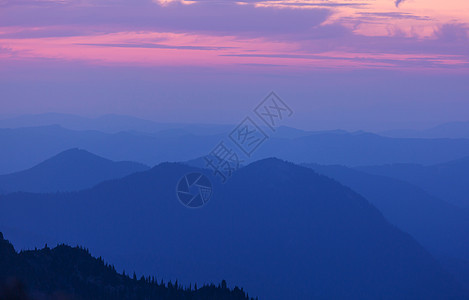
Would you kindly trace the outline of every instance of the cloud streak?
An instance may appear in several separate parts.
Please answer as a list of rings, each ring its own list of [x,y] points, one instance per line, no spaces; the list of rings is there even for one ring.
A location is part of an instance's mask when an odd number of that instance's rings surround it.
[[[390,64],[401,59],[403,69],[407,63],[412,69],[417,64],[409,62],[409,57],[428,62],[431,68],[436,66],[430,61],[436,57],[445,57],[441,64],[465,64],[469,59],[466,42],[467,30],[465,23],[445,23],[436,15],[424,15],[414,10],[406,10],[414,4],[409,2],[405,11],[396,11],[390,0],[378,0],[370,2],[357,0],[320,2],[306,0],[246,1],[241,6],[235,1],[197,1],[189,5],[178,1],[135,0],[132,4],[123,0],[97,2],[88,0],[46,1],[23,0],[15,5],[15,1],[7,1],[0,23],[0,43],[19,53],[17,57],[45,59],[83,60],[93,63],[111,63],[160,65],[170,63],[174,64],[234,66],[275,65],[291,66],[294,70],[306,61],[306,66],[327,65],[332,60],[345,60],[350,68],[382,67],[387,59]],[[373,64],[378,53],[381,57],[379,63]]]
[[[95,43],[94,44],[88,43],[82,43],[77,45],[104,47],[129,48],[133,48],[156,49],[166,49],[189,50],[197,50],[214,51],[230,49],[235,49],[236,47],[211,46],[198,46],[184,45],[180,46],[172,45],[161,44],[151,43],[143,43],[121,44],[117,44]]]

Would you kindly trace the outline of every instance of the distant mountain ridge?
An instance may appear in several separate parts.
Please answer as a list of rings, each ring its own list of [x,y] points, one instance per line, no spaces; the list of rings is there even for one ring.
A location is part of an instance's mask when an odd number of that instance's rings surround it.
[[[71,130],[86,131],[86,130],[99,131],[106,133],[116,133],[124,131],[132,131],[144,133],[155,133],[160,131],[175,130],[181,130],[191,134],[217,134],[225,132],[232,128],[234,125],[218,124],[195,124],[173,123],[165,123],[152,121],[131,116],[111,114],[102,115],[97,117],[87,117],[70,114],[52,113],[43,113],[45,114],[25,115],[9,118],[0,119],[0,128],[13,128],[36,127],[50,126],[57,125]]]
[[[103,157],[116,161],[132,161],[152,166],[160,162],[167,161],[187,160],[197,156],[201,156],[207,153],[220,140],[220,136],[208,136],[203,139],[197,136],[188,134],[183,136],[179,135],[174,136],[164,133],[160,136],[140,133],[122,132],[110,134],[91,130],[81,131],[69,130],[57,125],[50,126],[10,129],[0,129],[0,144],[8,146],[0,147],[0,173],[10,173],[26,169],[38,164],[56,154],[71,148],[81,148]],[[33,144],[35,151],[28,151]]]
[[[120,178],[133,173],[147,170],[150,168],[142,164],[131,162],[116,162],[100,157],[82,149],[75,148],[64,151],[29,169],[15,173],[4,175],[0,175],[0,193],[23,192],[43,193],[64,192],[75,191],[91,187],[103,181],[107,180]]]
[[[224,133],[231,130],[235,124],[195,124],[158,122],[128,115],[108,114],[95,117],[88,117],[71,114],[61,113],[44,113],[40,114],[29,114],[10,117],[0,117],[0,128],[13,128],[45,126],[58,125],[65,128],[73,130],[94,130],[109,133],[115,133],[123,131],[133,131],[145,133],[152,133],[163,131],[181,130],[188,133],[200,135]],[[371,131],[380,135],[397,138],[454,138],[458,139],[462,138],[469,139],[469,121],[462,122],[449,122],[440,124],[430,128],[421,130],[403,129],[388,130],[379,132]],[[342,130],[335,130],[309,131],[292,128],[286,128],[278,136],[285,137],[284,133],[293,138],[316,132],[324,132],[340,131]]]
[[[406,181],[420,187],[424,190],[433,195],[460,207],[469,208],[469,156],[463,158],[443,163],[426,166],[415,164],[392,164],[377,166],[368,166],[358,167],[356,169],[369,173],[393,178]]]
[[[175,275],[184,283],[194,280],[201,282],[212,282],[221,277],[265,299],[468,299],[467,293],[443,269],[433,257],[412,238],[387,222],[379,211],[366,200],[348,188],[309,169],[276,159],[263,159],[236,171],[226,184],[221,184],[217,178],[206,172],[213,185],[213,198],[201,209],[187,209],[180,204],[175,195],[176,182],[186,173],[207,171],[177,163],[163,163],[147,171],[133,174],[121,179],[102,183],[89,190],[66,194],[44,195],[18,193],[0,197],[0,226],[48,233],[58,240],[88,245],[93,252],[106,257],[125,269],[133,268],[140,273],[158,272],[167,279]],[[26,241],[12,235],[13,240],[23,248]]]
[[[75,131],[56,126],[9,129],[0,129],[0,144],[5,146],[0,148],[0,174],[9,173],[28,168],[43,161],[59,152],[72,148],[81,148],[115,161],[133,161],[152,166],[165,161],[185,161],[206,155],[223,140],[228,140],[228,135],[231,131],[221,134],[212,134],[204,135],[164,132],[149,134],[134,132],[122,132],[111,134],[95,131]],[[298,163],[307,162],[314,162],[322,164],[340,164],[349,166],[374,165],[392,163],[407,163],[434,164],[469,156],[469,140],[435,139],[397,139],[384,137],[369,133],[357,132],[352,133],[337,131],[308,133],[280,127],[278,138],[273,132],[270,138],[261,145],[251,158],[246,158],[246,163],[273,156]],[[27,151],[31,145],[35,146],[35,151]],[[285,136],[295,136],[290,139]],[[231,146],[236,149],[236,145]]]
[[[438,125],[434,127],[428,129],[422,130],[390,130],[380,133],[380,134],[391,137],[406,138],[442,138],[465,139],[469,139],[469,121],[465,122],[450,122]]]
[[[67,246],[62,244],[52,249],[47,247],[39,250],[30,250],[17,253],[10,242],[5,239],[0,231],[0,299],[5,300],[22,299],[20,300],[49,299],[147,299],[189,300],[193,299],[202,300],[250,300],[243,290],[236,287],[230,290],[224,281],[216,287],[212,284],[193,288],[183,287],[176,283],[168,283],[158,282],[158,278],[152,277],[131,278],[128,274],[118,274],[113,266],[105,263],[101,257],[96,259],[85,248]]]
[[[339,166],[326,166],[314,164],[304,164],[317,172],[330,177],[351,188],[362,195],[378,208],[389,221],[404,231],[410,234],[435,255],[469,260],[469,210],[458,207],[430,194],[421,188],[406,181],[380,175],[370,174],[356,169]]]

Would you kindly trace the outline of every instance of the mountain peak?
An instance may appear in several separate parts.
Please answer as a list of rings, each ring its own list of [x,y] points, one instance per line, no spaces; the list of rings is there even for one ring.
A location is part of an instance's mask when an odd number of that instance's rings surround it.
[[[56,170],[69,171],[80,169],[86,167],[90,167],[93,165],[101,166],[110,165],[115,162],[94,154],[83,149],[77,148],[70,148],[59,153],[49,158],[28,170],[27,170],[21,172],[26,172],[30,170],[43,171],[48,171],[52,169]]]
[[[296,165],[288,161],[274,157],[271,157],[263,159],[250,163],[248,166],[249,167],[264,167],[271,166],[275,167],[292,166],[296,166]]]
[[[83,149],[77,148],[71,148],[61,152],[47,160],[45,161],[55,160],[53,159],[62,158],[92,158],[99,159],[109,161],[111,161],[87,151]]]
[[[58,154],[58,155],[62,154],[73,153],[84,153],[93,155],[95,155],[83,149],[77,147],[75,148],[71,148],[63,151]]]
[[[267,176],[279,176],[284,179],[290,179],[295,177],[299,174],[304,174],[303,171],[311,173],[316,173],[311,170],[295,164],[291,162],[274,157],[269,157],[271,158],[267,158],[253,162],[243,169],[249,172],[251,171],[256,172],[261,172]]]
[[[24,192],[46,193],[62,191],[74,191],[89,188],[103,181],[120,178],[136,172],[147,170],[147,166],[138,163],[130,162],[116,162],[99,156],[79,148],[71,148],[60,153],[48,159],[29,169],[19,172],[6,175],[0,176],[0,189],[6,193],[21,191]]]

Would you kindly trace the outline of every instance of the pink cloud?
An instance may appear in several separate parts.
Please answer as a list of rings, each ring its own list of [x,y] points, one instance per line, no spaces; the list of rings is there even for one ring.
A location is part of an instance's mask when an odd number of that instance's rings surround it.
[[[120,65],[187,66],[218,67],[224,68],[245,65],[267,66],[278,65],[286,66],[293,70],[318,67],[323,68],[404,68],[407,62],[409,69],[420,68],[425,68],[424,62],[428,63],[427,68],[447,67],[460,64],[465,66],[466,61],[459,55],[445,55],[434,53],[400,53],[384,52],[379,49],[375,51],[361,52],[357,49],[332,49],[312,53],[299,42],[295,43],[278,41],[273,41],[269,39],[241,39],[231,36],[224,37],[207,35],[196,35],[177,33],[143,32],[120,32],[119,33],[85,36],[9,39],[0,39],[0,43],[15,51],[15,59],[53,59],[73,61],[82,61],[93,64],[106,65],[122,64]]]
[[[353,0],[345,2],[322,2],[305,0],[263,1],[248,1],[240,5],[233,1],[218,2],[200,1],[190,4],[186,1],[161,1],[137,0],[130,5],[125,1],[108,1],[96,2],[87,0],[39,1],[26,0],[20,2],[4,1],[3,15],[0,19],[0,45],[14,51],[14,55],[8,53],[8,59],[51,59],[70,61],[81,61],[92,64],[108,64],[170,66],[204,66],[225,68],[243,66],[281,66],[294,70],[309,68],[385,68],[410,69],[467,68],[469,53],[467,49],[467,26],[463,23],[437,23],[438,16],[426,11],[431,17],[415,11],[390,11],[394,5],[378,0],[372,4]],[[7,59],[5,53],[0,59]]]

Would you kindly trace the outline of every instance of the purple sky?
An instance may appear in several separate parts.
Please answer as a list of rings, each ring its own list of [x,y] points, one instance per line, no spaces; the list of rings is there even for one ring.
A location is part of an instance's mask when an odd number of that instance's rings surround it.
[[[428,0],[398,1],[388,0],[298,1],[224,1],[78,0],[0,0],[0,116],[30,113],[61,112],[95,116],[108,113],[127,114],[165,122],[238,123],[270,90],[275,90],[296,112],[289,125],[310,129],[332,129],[336,128],[378,130],[402,127],[421,128],[444,122],[469,120],[469,2],[457,0]]]

